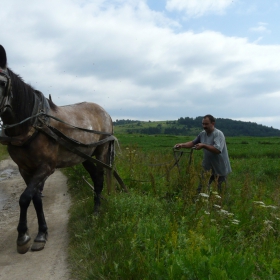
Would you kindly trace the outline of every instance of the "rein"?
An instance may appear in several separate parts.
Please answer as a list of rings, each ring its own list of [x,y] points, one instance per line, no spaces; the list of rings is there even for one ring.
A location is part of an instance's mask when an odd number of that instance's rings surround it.
[[[66,122],[58,118],[48,114],[44,112],[38,112],[40,113],[31,116],[25,119],[18,123],[10,125],[2,125],[2,129],[5,129],[14,127],[22,124],[32,119],[37,118],[41,116],[48,117],[67,125],[73,128],[78,129],[82,131],[83,131],[96,134],[105,135],[110,136],[112,134],[105,132],[100,131],[85,129],[86,128],[77,127]]]
[[[95,164],[112,171],[114,176],[123,189],[127,192],[128,192],[127,188],[126,186],[117,172],[114,168],[113,166],[103,163],[103,162],[84,153],[77,148],[77,146],[88,146],[86,147],[93,146],[97,146],[105,143],[109,141],[114,141],[117,139],[112,135],[98,142],[91,143],[89,144],[84,144],[77,141],[73,139],[68,137],[53,127],[43,122],[42,121],[42,126],[39,126],[35,128],[53,139],[62,146],[64,147],[73,153]],[[105,134],[108,135],[108,133]]]

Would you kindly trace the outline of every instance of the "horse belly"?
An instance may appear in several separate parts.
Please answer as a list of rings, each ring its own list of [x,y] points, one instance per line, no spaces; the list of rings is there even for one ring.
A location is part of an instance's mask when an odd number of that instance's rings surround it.
[[[60,147],[57,157],[56,164],[56,168],[61,168],[73,166],[81,163],[85,161],[85,159],[79,156],[73,152],[67,150],[62,147]],[[87,148],[80,149],[79,147],[79,151],[80,151],[89,156],[90,156],[93,154],[94,150],[94,148],[89,149]]]

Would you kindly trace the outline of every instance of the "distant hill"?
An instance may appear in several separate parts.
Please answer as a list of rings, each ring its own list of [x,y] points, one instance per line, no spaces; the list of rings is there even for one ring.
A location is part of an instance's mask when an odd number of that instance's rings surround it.
[[[186,118],[181,117],[177,120],[171,121],[155,121],[125,120],[116,120],[114,123],[115,129],[115,133],[127,133],[131,134],[135,133],[140,134],[148,134],[152,135],[155,134],[178,135],[183,135],[190,136],[197,135],[202,129],[202,116],[194,118],[184,117]],[[227,136],[280,136],[280,130],[275,128],[266,126],[252,122],[235,121],[235,120],[221,118],[217,118],[215,127],[221,130]]]

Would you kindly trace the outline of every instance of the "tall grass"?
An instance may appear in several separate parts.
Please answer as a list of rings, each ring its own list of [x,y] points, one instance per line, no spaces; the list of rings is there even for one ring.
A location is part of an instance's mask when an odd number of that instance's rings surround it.
[[[129,188],[129,193],[125,193],[118,187],[110,196],[104,191],[100,216],[93,216],[93,198],[92,191],[80,178],[88,176],[80,166],[65,170],[69,180],[69,188],[73,198],[73,204],[71,208],[69,225],[70,239],[69,258],[75,279],[279,279],[280,272],[279,243],[280,217],[279,209],[280,201],[279,187],[280,187],[278,158],[280,154],[276,138],[257,139],[229,138],[228,146],[233,172],[229,177],[227,186],[222,194],[217,194],[217,187],[215,182],[208,191],[207,183],[209,174],[202,179],[201,175],[201,165],[202,153],[196,150],[189,165],[190,154],[186,153],[181,158],[179,167],[173,167],[174,157],[171,147],[182,140],[160,136],[156,137],[158,149],[150,137],[127,137],[123,135],[120,139],[122,153],[117,156],[116,163],[117,169]],[[203,192],[198,196],[196,190],[200,180],[203,186]],[[250,152],[244,154],[244,146],[250,147]],[[269,145],[260,142],[273,143]]]
[[[7,150],[7,146],[5,145],[0,145],[0,161],[5,159],[9,157]]]

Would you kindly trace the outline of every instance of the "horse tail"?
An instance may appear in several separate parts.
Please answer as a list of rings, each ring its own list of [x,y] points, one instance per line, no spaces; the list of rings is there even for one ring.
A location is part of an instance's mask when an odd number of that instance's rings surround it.
[[[106,170],[106,180],[108,193],[111,193],[113,182],[113,172],[114,168],[115,150],[115,140],[113,140],[109,142],[109,145],[107,155],[107,164],[112,168]]]

